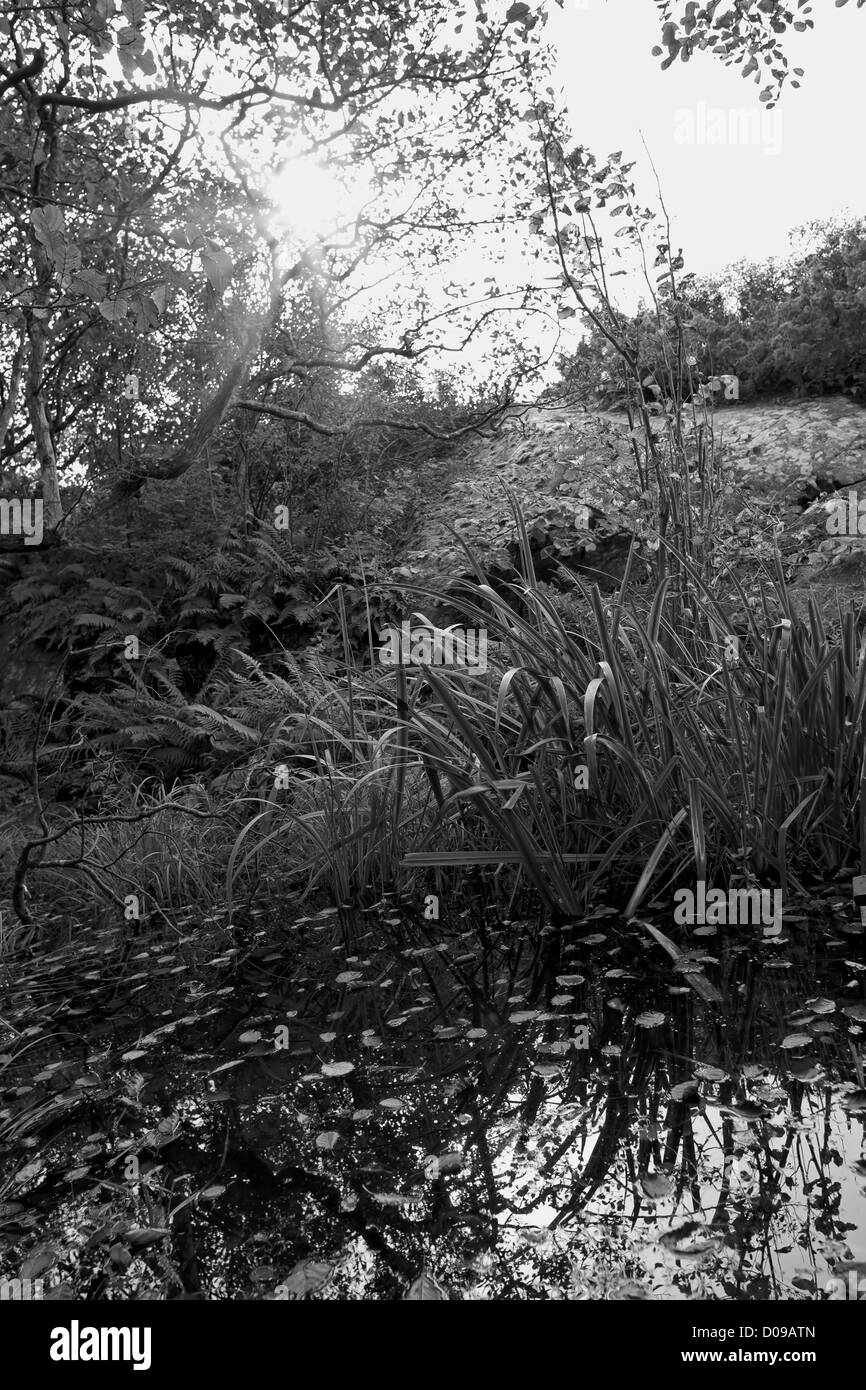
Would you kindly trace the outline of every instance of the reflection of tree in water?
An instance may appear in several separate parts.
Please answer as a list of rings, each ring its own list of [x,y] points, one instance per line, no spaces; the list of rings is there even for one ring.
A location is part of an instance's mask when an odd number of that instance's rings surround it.
[[[489,942],[485,952],[406,954],[409,968],[425,977],[417,1025],[388,1040],[387,1062],[344,1078],[354,1107],[336,1108],[326,1092],[309,1136],[321,1124],[350,1126],[320,1161],[332,1185],[326,1192],[302,1164],[291,1180],[307,1188],[306,1228],[331,1237],[314,1247],[336,1265],[330,1288],[334,1296],[391,1297],[423,1265],[456,1294],[469,1298],[607,1297],[806,1297],[847,1251],[845,1235],[858,1229],[839,1219],[844,1187],[832,1170],[858,1158],[863,1123],[839,1104],[839,1085],[851,1076],[851,1052],[834,1015],[803,1007],[815,991],[816,961],[791,955],[784,970],[768,968],[737,944],[724,955],[717,976],[729,1005],[708,1009],[677,973],[628,969],[635,944],[621,935],[570,951],[558,936],[515,967],[514,948]],[[779,1049],[794,1019],[810,1047]],[[590,1020],[590,1047],[575,1051],[576,1022]],[[388,1095],[402,1103],[383,1124],[375,1116]],[[351,1125],[350,1115],[371,1111],[366,1127]],[[436,1021],[424,1014],[427,1000],[435,1005]]]
[[[96,1111],[76,1138],[42,1144],[53,1165],[26,1202],[40,1210],[39,1225],[85,1277],[95,1242],[119,1215],[142,1227],[171,1227],[171,1238],[142,1265],[111,1274],[113,1297],[131,1297],[149,1279],[168,1280],[168,1296],[270,1298],[277,1288],[324,1298],[401,1299],[423,1270],[453,1296],[472,1299],[811,1297],[838,1263],[866,1254],[859,1225],[866,1165],[863,1155],[862,966],[844,957],[854,944],[815,951],[816,932],[767,948],[736,938],[697,947],[673,962],[640,928],[603,909],[588,923],[503,922],[467,907],[450,931],[441,923],[417,924],[388,907],[341,935],[330,912],[293,924],[288,950],[266,943],[246,953],[229,988],[219,970],[189,983],[188,1042],[179,1050],[172,1036],[152,1077],[122,1080],[123,1093],[88,1091]],[[82,1162],[76,1145],[95,1131],[116,1135],[103,1172],[117,1194],[118,1152],[132,1154],[159,1179],[153,1191],[129,1187],[108,1206],[70,1197],[69,1168]],[[705,1004],[695,980],[712,983],[723,1004]],[[96,1270],[91,1297],[110,1286]],[[287,1047],[274,1048],[276,1029],[286,1033]],[[205,1203],[192,1195],[204,1188],[217,1194]],[[151,986],[163,1008],[161,975]],[[18,1132],[30,1115],[23,1097]],[[57,1111],[68,1131],[73,1110]],[[45,1058],[34,1045],[34,1071]]]

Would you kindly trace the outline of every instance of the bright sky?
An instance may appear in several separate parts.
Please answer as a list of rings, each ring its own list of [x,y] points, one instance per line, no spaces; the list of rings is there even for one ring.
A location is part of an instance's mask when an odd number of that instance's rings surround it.
[[[814,0],[815,29],[800,35],[791,29],[781,39],[791,68],[805,69],[798,90],[786,83],[781,99],[771,112],[757,99],[761,86],[707,52],[662,71],[651,50],[660,38],[659,13],[653,0],[565,0],[562,7],[545,0],[559,62],[554,82],[563,89],[575,140],[589,149],[602,166],[608,153],[619,149],[630,163],[640,204],[658,207],[655,167],[671,222],[673,250],[683,249],[686,272],[713,273],[743,258],[754,261],[790,255],[789,233],[813,219],[866,214],[866,163],[861,148],[866,128],[866,90],[861,71],[866,53],[866,14],[853,3],[837,9],[830,0]],[[540,261],[526,257],[526,240],[516,236],[496,272],[503,283],[537,279],[557,270],[554,254],[546,251]],[[611,285],[621,306],[632,310],[648,291],[642,275],[614,280]],[[455,263],[468,282],[486,271],[486,249],[478,242],[457,255]],[[560,346],[565,351],[582,335],[577,320],[562,322]],[[527,330],[552,343],[555,330],[536,319]],[[607,245],[615,225],[601,215],[597,224]]]
[[[589,149],[602,166],[609,152],[619,149],[630,163],[640,203],[658,207],[654,164],[672,223],[673,250],[683,249],[686,271],[712,274],[739,260],[789,255],[789,233],[802,223],[841,214],[866,214],[866,163],[860,149],[866,127],[866,90],[860,70],[866,51],[866,13],[852,1],[840,9],[829,0],[813,0],[815,29],[802,35],[790,30],[782,40],[790,65],[805,69],[799,90],[787,83],[780,103],[770,112],[758,101],[759,85],[706,52],[663,72],[650,50],[660,37],[659,13],[653,0],[562,0],[530,0],[548,10],[548,33],[560,56],[553,83],[563,89],[575,140]],[[500,289],[543,283],[558,272],[556,256],[526,229],[510,228],[503,244],[498,233],[479,233],[466,242],[456,238],[448,270],[470,300],[486,292],[485,278],[493,272]],[[290,160],[283,174],[270,181],[285,224],[312,241],[335,219],[357,210],[346,192],[315,168]],[[616,279],[611,283],[621,307],[632,310],[648,290],[642,277]],[[496,350],[481,335],[460,358],[472,374],[496,358]],[[558,339],[555,319],[531,318],[524,334],[548,350]],[[562,351],[574,346],[581,332],[577,319],[560,323]],[[607,245],[617,223],[606,223],[602,214],[597,224]],[[358,309],[375,302],[380,292],[373,287],[357,301]],[[484,188],[478,184],[478,216],[483,216]]]
[[[839,10],[828,0],[814,0],[815,29],[800,35],[791,29],[781,40],[790,65],[806,70],[798,91],[786,83],[781,100],[772,112],[762,111],[757,83],[708,53],[698,53],[687,63],[677,61],[664,73],[649,51],[659,38],[658,12],[652,0],[565,0],[561,12],[551,3],[550,33],[556,36],[562,81],[577,139],[602,160],[609,151],[622,148],[624,158],[637,160],[632,175],[642,202],[655,203],[654,178],[640,140],[642,133],[657,170],[672,223],[674,248],[683,247],[688,271],[712,272],[742,257],[755,260],[788,252],[787,233],[801,223],[847,210],[866,213],[866,161],[861,150],[866,126],[866,87],[862,72],[866,49],[866,14],[852,2]],[[753,113],[741,123],[756,143],[718,143],[718,133],[738,135],[738,112]],[[679,138],[693,135],[694,143],[678,143]]]

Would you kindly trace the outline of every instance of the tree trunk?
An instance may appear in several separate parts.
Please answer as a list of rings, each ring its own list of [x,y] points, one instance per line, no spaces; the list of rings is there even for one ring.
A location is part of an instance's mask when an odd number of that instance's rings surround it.
[[[45,405],[43,385],[45,357],[45,331],[41,322],[30,314],[28,326],[30,345],[28,373],[28,406],[37,459],[40,467],[43,505],[43,525],[46,532],[53,532],[64,518],[58,479],[56,452]]]

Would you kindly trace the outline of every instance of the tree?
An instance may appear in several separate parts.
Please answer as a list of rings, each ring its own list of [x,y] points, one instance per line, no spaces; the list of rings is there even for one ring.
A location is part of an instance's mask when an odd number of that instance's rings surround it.
[[[668,69],[677,58],[687,62],[694,52],[708,50],[727,64],[740,67],[743,77],[753,76],[756,83],[763,84],[759,99],[771,109],[776,103],[787,80],[797,89],[803,69],[790,68],[781,41],[790,28],[800,33],[814,28],[810,0],[796,0],[796,5],[777,0],[713,0],[702,6],[694,0],[656,0],[662,22],[661,45],[653,48],[654,56],[663,56],[662,69]],[[836,8],[842,8],[849,0],[835,0]],[[861,8],[866,0],[856,0],[857,8]]]
[[[243,0],[218,12],[200,0],[150,4],[142,0],[94,0],[87,4],[47,3],[36,10],[14,3],[0,20],[0,356],[6,367],[0,414],[0,458],[5,466],[38,462],[47,529],[55,534],[62,521],[61,481],[79,470],[90,482],[109,484],[113,499],[131,497],[150,479],[177,479],[200,458],[241,393],[244,411],[289,419],[326,434],[346,427],[310,415],[299,402],[314,375],[355,378],[380,359],[415,361],[444,347],[449,325],[458,324],[457,344],[467,341],[500,309],[530,308],[530,296],[491,292],[482,304],[442,303],[423,280],[424,268],[444,263],[455,240],[473,234],[503,235],[518,217],[527,154],[513,138],[542,50],[526,5],[496,17],[478,0],[454,7],[440,0],[405,5],[396,0]],[[324,233],[299,237],[279,225],[271,190],[285,150],[288,171],[327,160],[330,179],[345,187],[359,167],[366,171],[369,195]],[[385,317],[355,312],[356,299],[377,266],[385,275],[408,265],[415,271],[415,303]],[[482,206],[478,184],[492,173],[499,192]]]

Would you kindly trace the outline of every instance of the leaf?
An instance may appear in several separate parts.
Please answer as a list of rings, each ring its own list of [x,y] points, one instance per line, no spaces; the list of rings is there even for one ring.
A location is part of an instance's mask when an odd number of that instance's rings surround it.
[[[64,217],[61,209],[51,204],[44,207],[33,209],[31,213],[31,221],[36,237],[52,256],[55,248],[63,244],[64,238]]]
[[[239,1035],[238,1041],[241,1043],[255,1043],[261,1041],[262,1035],[258,1030],[251,1030]]]
[[[304,1259],[295,1265],[289,1274],[281,1283],[279,1287],[283,1292],[283,1296],[292,1299],[303,1299],[308,1293],[316,1292],[327,1284],[333,1273],[333,1266],[327,1262]]]
[[[362,978],[362,972],[358,971],[344,971],[336,976],[336,983],[343,984],[350,983]]]
[[[811,1035],[804,1033],[792,1033],[781,1042],[780,1046],[785,1049],[793,1049],[811,1044],[812,1040]]]
[[[126,1269],[132,1262],[133,1257],[128,1249],[121,1242],[117,1242],[108,1250],[108,1255],[113,1264],[120,1269]]]
[[[58,1251],[51,1247],[40,1247],[22,1264],[19,1274],[20,1278],[34,1279],[52,1267],[58,1258]]]
[[[843,1006],[842,1011],[846,1017],[850,1018],[856,1021],[866,1021],[866,1003],[858,1002]]]
[[[152,288],[149,296],[159,311],[160,315],[164,314],[167,306],[168,294],[168,287],[165,283]]]
[[[123,1240],[134,1249],[143,1248],[160,1241],[170,1234],[170,1230],[166,1228],[137,1228],[126,1232],[123,1236]]]
[[[349,1074],[355,1070],[355,1065],[348,1061],[324,1063],[321,1068],[321,1075],[328,1077],[340,1077]]]
[[[87,268],[77,270],[70,289],[77,293],[82,293],[95,302],[102,300],[105,295],[106,278],[101,272]]]
[[[338,1131],[323,1132],[318,1134],[315,1141],[316,1147],[323,1150],[334,1150],[341,1137]]]
[[[513,1024],[522,1024],[533,1020],[537,1018],[540,1011],[536,1009],[532,1010],[524,1010],[513,1013],[508,1016],[508,1021]]]
[[[515,0],[506,13],[505,19],[507,23],[514,23],[526,18],[531,13],[529,5],[519,0]]]
[[[221,1184],[216,1184],[204,1189],[200,1194],[201,1200],[214,1200],[221,1196],[226,1190],[226,1186]]]
[[[423,1272],[413,1281],[404,1297],[404,1301],[448,1301],[448,1293],[437,1283],[435,1279]]]
[[[820,1015],[828,1014],[834,1012],[836,1007],[835,1003],[832,1000],[821,997],[806,1000],[806,1006],[814,1013]]]
[[[127,316],[129,308],[128,300],[123,295],[119,295],[114,299],[105,299],[99,302],[97,307],[102,317],[111,322],[123,321]]]
[[[202,250],[200,254],[202,265],[209,282],[217,294],[221,294],[227,287],[231,279],[234,269],[232,260],[228,252],[221,248],[213,250]]]
[[[665,1022],[666,1016],[664,1013],[656,1011],[646,1011],[639,1014],[635,1020],[636,1026],[647,1028],[653,1028],[659,1026]]]

